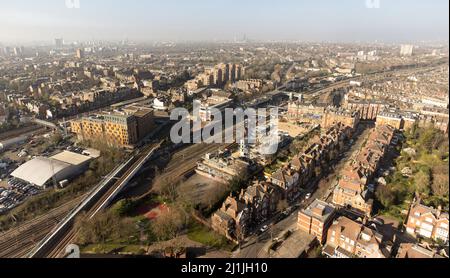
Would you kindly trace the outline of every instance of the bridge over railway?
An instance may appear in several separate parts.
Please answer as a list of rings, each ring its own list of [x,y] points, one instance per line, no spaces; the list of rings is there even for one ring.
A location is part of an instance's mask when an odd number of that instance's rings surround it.
[[[63,221],[31,251],[29,255],[30,258],[55,257],[64,257],[67,246],[72,243],[76,236],[77,232],[74,226],[75,218],[85,211],[87,217],[91,219],[110,204],[114,199],[126,186],[129,182],[138,172],[143,166],[157,151],[163,142],[149,146],[142,151],[134,155],[128,160],[117,167],[96,186],[87,196],[80,205],[75,208]]]

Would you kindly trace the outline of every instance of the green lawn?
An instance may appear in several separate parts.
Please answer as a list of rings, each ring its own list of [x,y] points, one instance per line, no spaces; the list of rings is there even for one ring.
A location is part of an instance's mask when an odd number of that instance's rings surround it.
[[[189,239],[200,243],[207,246],[213,247],[219,249],[230,251],[234,248],[234,245],[229,242],[226,238],[220,235],[208,228],[196,222],[190,224],[188,232],[188,237]]]

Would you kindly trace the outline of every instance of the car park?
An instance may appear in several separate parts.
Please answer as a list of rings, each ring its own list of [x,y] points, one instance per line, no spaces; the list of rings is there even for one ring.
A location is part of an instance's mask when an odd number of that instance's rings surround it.
[[[12,177],[8,182],[6,188],[0,188],[0,214],[5,213],[21,204],[28,198],[36,195],[40,193],[41,189],[31,184],[18,180]]]

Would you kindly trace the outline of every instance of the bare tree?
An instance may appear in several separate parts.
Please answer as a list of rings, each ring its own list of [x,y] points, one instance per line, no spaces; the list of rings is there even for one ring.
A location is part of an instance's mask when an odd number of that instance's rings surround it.
[[[282,199],[278,202],[277,206],[277,210],[281,212],[285,210],[289,207],[289,205],[286,199]]]
[[[156,176],[154,180],[153,185],[153,191],[157,193],[167,199],[171,202],[174,202],[178,196],[178,189],[180,182],[175,180],[175,177],[160,176]]]
[[[171,239],[176,238],[179,234],[186,226],[188,222],[188,215],[184,211],[179,208],[175,207],[171,207],[168,211],[164,213],[156,219],[152,224],[152,228],[153,232],[158,239],[159,240],[167,240]]]

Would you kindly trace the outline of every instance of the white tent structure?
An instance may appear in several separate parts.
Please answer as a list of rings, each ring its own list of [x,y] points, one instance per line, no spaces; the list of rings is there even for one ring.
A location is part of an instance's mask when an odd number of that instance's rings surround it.
[[[65,151],[50,158],[38,157],[31,160],[22,165],[13,172],[11,176],[37,186],[43,187],[47,185],[52,185],[52,182],[59,182],[73,177],[83,172],[88,165],[88,163],[92,158],[83,155]]]

